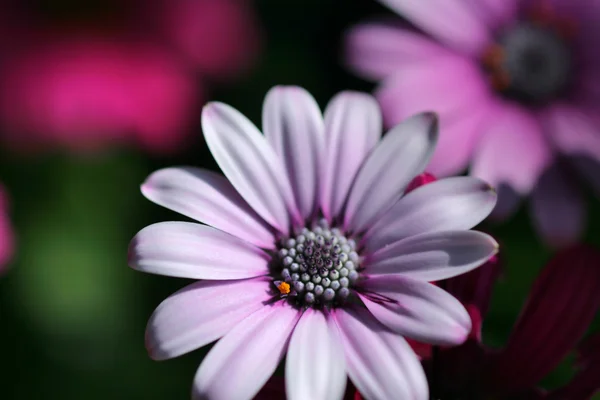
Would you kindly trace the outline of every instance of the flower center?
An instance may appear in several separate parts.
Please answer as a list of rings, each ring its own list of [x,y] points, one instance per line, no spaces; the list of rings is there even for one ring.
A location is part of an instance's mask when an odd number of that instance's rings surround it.
[[[288,296],[300,306],[311,306],[315,307],[339,305],[351,294],[349,289],[358,278],[359,257],[356,251],[356,244],[354,240],[348,238],[337,228],[331,228],[326,220],[321,220],[310,228],[304,228],[295,236],[281,239],[275,259],[276,263],[275,269],[280,278],[273,281],[281,296]]]
[[[490,47],[484,55],[483,60],[484,68],[488,73],[495,89],[508,97],[522,102],[537,104],[546,102],[564,93],[571,81],[573,65],[571,50],[565,37],[551,26],[546,26],[530,23],[520,23],[504,31],[499,37],[497,43]]]

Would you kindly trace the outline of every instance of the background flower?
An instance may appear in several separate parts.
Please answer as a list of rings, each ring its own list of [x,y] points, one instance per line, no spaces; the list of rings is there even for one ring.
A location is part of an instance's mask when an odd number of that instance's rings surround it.
[[[532,216],[537,230],[548,243],[555,246],[569,245],[581,237],[586,225],[586,205],[576,179],[588,180],[597,189],[599,165],[600,132],[595,114],[600,107],[596,89],[598,61],[593,47],[600,34],[594,21],[600,11],[594,2],[585,0],[483,1],[464,2],[460,1],[381,0],[382,2],[427,34],[399,23],[367,23],[352,30],[348,36],[347,57],[352,69],[367,78],[381,82],[375,93],[382,105],[385,121],[392,125],[406,116],[424,109],[439,109],[443,135],[430,167],[431,172],[440,176],[461,172],[469,166],[471,173],[489,181],[499,189],[499,204],[494,216],[504,218],[514,214],[519,198],[532,194]]]
[[[233,0],[218,1],[212,0],[178,0],[174,2],[156,1],[150,6],[132,1],[108,5],[102,12],[118,16],[119,21],[106,25],[103,13],[67,16],[57,4],[54,18],[40,18],[35,8],[16,3],[9,11],[11,18],[22,20],[17,24],[10,24],[4,28],[15,40],[3,46],[10,55],[0,62],[0,120],[6,143],[21,149],[34,150],[65,147],[70,150],[96,150],[120,143],[137,145],[154,153],[172,153],[187,144],[194,124],[192,111],[198,109],[205,100],[210,79],[228,80],[248,69],[258,50],[259,35],[249,2]],[[70,26],[62,26],[62,17],[72,21]]]
[[[180,147],[186,138],[192,110],[197,103],[198,92],[193,87],[195,79],[163,50],[133,43],[119,43],[103,37],[84,36],[80,33],[77,38],[45,39],[45,44],[36,48],[29,47],[25,54],[17,55],[6,65],[0,108],[5,128],[5,138],[10,144],[25,149],[40,150],[60,146],[73,150],[93,150],[123,143],[135,144],[155,152],[171,152]]]

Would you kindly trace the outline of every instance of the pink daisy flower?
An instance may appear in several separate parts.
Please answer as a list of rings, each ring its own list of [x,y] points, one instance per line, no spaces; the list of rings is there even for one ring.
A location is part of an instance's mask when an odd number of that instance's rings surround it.
[[[496,194],[487,183],[472,177],[449,178],[417,189],[402,197],[403,190],[427,165],[437,140],[437,120],[431,112],[415,115],[389,131],[380,141],[381,117],[376,101],[366,94],[342,92],[329,103],[323,117],[313,97],[299,87],[276,87],[268,93],[263,109],[263,135],[248,119],[227,104],[211,103],[203,109],[202,122],[206,142],[226,177],[198,168],[170,168],[154,172],[141,187],[145,197],[207,225],[184,222],[157,223],[140,231],[130,244],[129,263],[133,268],[146,272],[201,280],[168,297],[157,309],[149,321],[145,343],[152,358],[160,360],[178,356],[220,339],[209,352],[195,376],[193,398],[251,399],[265,384],[286,353],[286,392],[290,399],[342,399],[347,375],[366,397],[428,399],[427,383],[419,360],[402,336],[445,346],[464,342],[471,329],[470,317],[460,302],[428,281],[448,278],[476,268],[497,253],[497,244],[489,235],[468,230],[480,222],[494,209]]]
[[[424,33],[399,24],[371,23],[355,28],[348,36],[348,60],[352,68],[364,77],[381,82],[376,94],[388,125],[393,125],[416,112],[433,109],[440,114],[441,131],[440,142],[428,169],[438,177],[455,174],[470,166],[471,174],[483,178],[499,189],[498,206],[494,213],[499,218],[506,218],[515,211],[519,198],[532,194],[532,214],[536,228],[547,242],[553,245],[565,245],[573,242],[583,233],[586,217],[585,202],[570,172],[577,169],[599,190],[600,135],[596,113],[600,106],[598,64],[594,41],[600,34],[597,22],[600,12],[598,5],[588,0],[379,0],[384,4],[405,17]]]

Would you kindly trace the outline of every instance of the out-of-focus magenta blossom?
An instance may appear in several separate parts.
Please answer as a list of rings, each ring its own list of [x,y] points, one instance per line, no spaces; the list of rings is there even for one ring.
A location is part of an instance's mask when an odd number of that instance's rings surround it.
[[[11,17],[18,18],[22,22],[4,29],[14,37],[13,43],[3,45],[2,51],[11,55],[0,60],[0,127],[6,143],[29,150],[64,147],[74,150],[96,149],[118,143],[132,143],[154,153],[169,153],[181,148],[193,131],[194,119],[191,111],[204,102],[210,81],[230,79],[248,68],[258,49],[259,38],[256,22],[249,2],[233,0],[176,0],[145,3],[136,7],[134,2],[124,2],[118,16],[112,16],[110,28],[101,24],[82,27],[76,21],[63,27],[32,17],[33,12],[24,5],[13,4]]]
[[[81,36],[74,38],[63,38],[32,46],[6,63],[1,74],[0,103],[0,116],[4,126],[5,139],[14,145],[27,149],[41,149],[56,145],[65,146],[73,150],[89,150],[117,143],[133,142],[155,152],[167,152],[176,149],[183,141],[192,110],[198,95],[194,78],[167,53],[156,48],[107,40],[103,38]]]
[[[156,2],[149,6],[156,24],[161,27],[166,38],[171,41],[172,45],[187,60],[202,73],[214,77],[223,79],[244,71],[254,59],[260,44],[260,36],[255,19],[250,0],[176,0]]]
[[[382,120],[375,98],[348,91],[333,98],[323,114],[310,94],[298,87],[276,87],[267,95],[263,109],[263,134],[239,112],[223,103],[211,103],[203,109],[202,122],[205,140],[227,179],[207,170],[174,167],[154,172],[142,186],[142,193],[151,200],[206,224],[171,222],[155,224],[140,231],[130,245],[129,262],[133,268],[150,273],[201,279],[165,300],[149,320],[145,345],[155,360],[176,357],[217,340],[197,372],[194,385],[194,398],[228,399],[251,398],[263,387],[287,352],[285,380],[288,399],[343,399],[347,374],[355,386],[369,398],[429,399],[425,376],[418,359],[402,336],[443,346],[462,343],[472,330],[468,313],[457,300],[429,281],[449,278],[476,268],[498,252],[496,241],[488,235],[470,230],[487,216],[494,207],[496,194],[485,182],[473,177],[447,178],[402,195],[408,185],[426,167],[437,140],[437,121],[432,113],[417,114],[392,129],[380,140]]]
[[[494,215],[501,219],[512,215],[521,197],[532,194],[532,215],[536,228],[550,245],[561,246],[575,242],[585,228],[586,206],[576,182],[579,175],[588,178],[600,193],[600,118],[600,61],[595,44],[600,37],[600,4],[589,0],[378,0],[406,18],[426,34],[399,23],[367,23],[349,32],[347,46],[348,61],[352,68],[364,77],[381,82],[376,95],[382,107],[386,124],[392,125],[416,112],[432,109],[440,113],[441,133],[440,142],[428,170],[439,176],[455,174],[470,166],[471,173],[488,181],[499,190],[499,200]]]
[[[0,187],[0,274],[6,269],[13,255],[14,249],[14,237],[12,225],[9,218],[9,208],[7,196],[3,187]]]
[[[578,374],[565,387],[548,393],[537,386],[538,382],[558,365],[565,356],[575,349],[600,307],[600,251],[582,244],[561,251],[545,266],[534,283],[524,307],[505,346],[500,349],[492,349],[482,346],[480,332],[481,322],[486,313],[494,282],[499,273],[498,263],[488,263],[478,269],[458,277],[439,282],[440,286],[461,300],[470,312],[474,327],[472,336],[462,345],[454,348],[439,348],[426,363],[431,391],[439,398],[551,399],[586,400],[600,388],[600,337],[591,337],[579,350]]]

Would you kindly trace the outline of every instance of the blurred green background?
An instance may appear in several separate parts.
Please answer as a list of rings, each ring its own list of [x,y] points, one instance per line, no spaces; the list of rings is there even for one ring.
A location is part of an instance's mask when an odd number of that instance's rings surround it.
[[[93,154],[74,154],[65,152],[25,155],[4,149],[0,162],[0,177],[8,191],[17,243],[16,255],[7,274],[0,279],[0,335],[1,351],[0,399],[189,399],[192,379],[206,349],[169,361],[153,362],[144,350],[144,331],[147,320],[154,309],[165,297],[188,283],[184,280],[137,273],[127,267],[126,254],[129,241],[142,227],[154,222],[185,219],[148,201],[140,194],[139,185],[149,173],[159,168],[175,165],[191,165],[217,169],[202,140],[198,108],[192,144],[182,152],[168,156],[150,156],[134,148],[116,147]],[[208,97],[229,103],[259,124],[263,96],[275,84],[298,84],[309,90],[323,107],[333,94],[344,89],[371,90],[373,86],[350,75],[341,64],[340,39],[345,29],[367,17],[390,14],[372,0],[261,0],[255,4],[264,35],[263,50],[251,72],[236,82],[216,86]],[[484,342],[499,346],[505,341],[534,278],[552,253],[535,238],[525,206],[513,220],[500,226],[484,226],[500,240],[505,269],[503,281],[496,286],[491,310],[484,326]],[[593,207],[586,240],[600,246],[600,210],[598,200],[589,195]],[[543,382],[547,388],[554,387],[566,382],[572,373],[568,360]],[[62,1],[62,13],[71,3]]]

